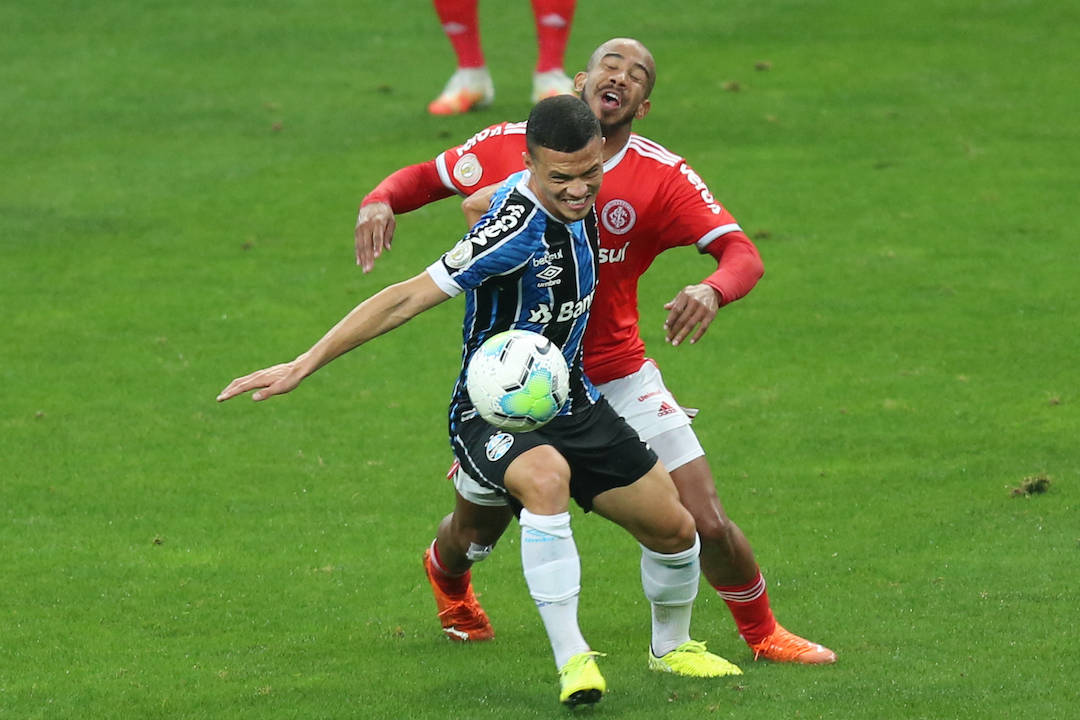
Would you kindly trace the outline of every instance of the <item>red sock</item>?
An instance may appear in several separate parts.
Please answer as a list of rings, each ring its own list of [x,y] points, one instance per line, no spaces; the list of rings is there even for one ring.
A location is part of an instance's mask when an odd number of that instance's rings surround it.
[[[716,591],[729,607],[740,634],[747,643],[751,645],[761,642],[773,632],[776,624],[770,605],[763,576],[759,571],[755,579],[746,585],[714,587]]]
[[[477,8],[478,0],[434,0],[434,6],[445,33],[451,44],[456,55],[459,68],[478,68],[486,65],[481,45]]]
[[[564,68],[564,56],[575,8],[576,0],[532,0],[532,4],[537,32],[538,50],[537,73]]]
[[[437,541],[433,541],[431,548],[431,554],[432,564],[435,571],[434,575],[437,582],[442,590],[449,595],[461,595],[465,593],[469,586],[471,578],[471,571],[467,571],[460,575],[451,575],[444,568],[439,558],[437,546]]]

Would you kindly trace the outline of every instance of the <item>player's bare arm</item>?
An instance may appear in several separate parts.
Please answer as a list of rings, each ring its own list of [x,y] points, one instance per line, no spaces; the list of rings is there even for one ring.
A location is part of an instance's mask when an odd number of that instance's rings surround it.
[[[473,194],[467,197],[462,203],[462,210],[466,219],[467,226],[471,228],[477,224],[484,213],[489,209],[491,198],[499,186],[499,182],[485,187]]]
[[[423,272],[408,280],[388,287],[358,305],[307,351],[292,361],[256,371],[232,381],[216,398],[219,403],[253,390],[252,400],[259,401],[277,395],[288,393],[299,385],[302,380],[333,360],[370,340],[403,324],[413,317],[451,297],[438,287],[427,273]]]
[[[389,204],[382,202],[374,202],[361,206],[354,232],[356,253],[356,262],[366,274],[373,268],[375,259],[379,257],[383,250],[391,249],[396,223],[394,214]]]
[[[694,344],[705,334],[716,315],[720,306],[720,295],[711,285],[703,284],[688,285],[663,307],[669,312],[664,324],[667,342],[678,347],[691,332],[689,343]]]

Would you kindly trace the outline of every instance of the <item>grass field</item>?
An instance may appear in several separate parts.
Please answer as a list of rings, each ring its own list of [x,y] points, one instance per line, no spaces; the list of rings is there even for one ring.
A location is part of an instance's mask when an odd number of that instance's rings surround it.
[[[442,639],[418,558],[451,500],[444,410],[458,361],[460,303],[448,303],[318,373],[287,399],[216,406],[214,396],[234,376],[298,354],[360,299],[419,270],[452,244],[463,222],[453,201],[403,216],[395,249],[366,277],[352,263],[352,224],[362,194],[392,169],[429,158],[493,121],[525,118],[534,39],[528,3],[482,4],[485,42],[498,91],[496,107],[463,118],[433,119],[422,111],[453,64],[429,3],[50,2],[0,6],[0,309],[0,718],[561,718],[549,648],[522,579],[515,531],[474,575],[499,636],[486,646],[454,647]],[[652,114],[635,128],[687,157],[759,244],[768,273],[750,297],[723,311],[702,345],[672,349],[661,344],[662,303],[710,268],[690,250],[661,258],[642,284],[644,335],[677,395],[704,411],[697,423],[727,508],[753,542],[781,622],[837,650],[836,666],[809,668],[752,663],[721,601],[704,585],[695,610],[695,635],[746,670],[736,681],[697,681],[653,675],[646,668],[647,620],[631,538],[598,518],[574,517],[583,564],[582,628],[600,651],[611,692],[591,715],[614,718],[1065,718],[1076,712],[1080,615],[1079,284],[1080,129],[1075,81],[1080,15],[1076,4],[1027,1],[737,1],[668,8],[632,1],[580,3],[567,59],[575,67],[607,36],[636,35],[655,51],[660,73]],[[1010,494],[1032,476],[1051,480],[1045,494]]]

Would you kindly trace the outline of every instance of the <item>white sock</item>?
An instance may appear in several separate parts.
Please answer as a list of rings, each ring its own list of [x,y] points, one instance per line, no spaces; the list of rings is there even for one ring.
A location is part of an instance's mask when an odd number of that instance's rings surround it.
[[[685,551],[672,554],[660,554],[642,546],[641,575],[644,594],[651,604],[652,614],[652,651],[655,657],[661,657],[690,639],[689,630],[693,603],[698,591],[700,571],[699,551],[700,545],[696,535],[694,545]]]
[[[579,629],[577,614],[581,572],[579,557],[570,527],[570,514],[566,512],[554,515],[537,515],[522,509],[519,520],[522,534],[521,553],[523,570],[530,593],[539,611],[550,641],[557,668],[561,668],[573,655],[590,650]]]

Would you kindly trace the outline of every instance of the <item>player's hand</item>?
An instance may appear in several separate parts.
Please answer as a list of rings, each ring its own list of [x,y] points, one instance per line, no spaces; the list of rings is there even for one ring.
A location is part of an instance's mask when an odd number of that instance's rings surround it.
[[[215,399],[220,403],[252,390],[258,390],[252,396],[253,401],[260,401],[273,396],[288,393],[299,385],[305,375],[299,368],[299,361],[293,361],[263,369],[233,380]]]
[[[364,206],[360,209],[354,233],[355,240],[356,262],[366,274],[373,268],[375,260],[383,251],[391,248],[396,221],[389,203],[375,202]]]
[[[706,283],[687,286],[663,307],[669,312],[664,325],[666,333],[666,341],[677,347],[692,332],[689,342],[694,344],[704,335],[717,313],[720,305],[718,292]]]
[[[472,229],[489,208],[491,199],[498,188],[500,184],[496,183],[485,187],[468,196],[462,203],[462,209],[466,219],[467,226]]]

